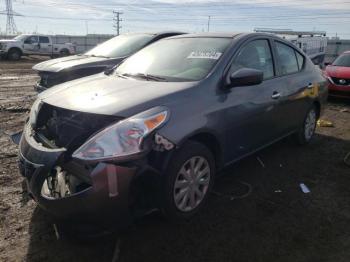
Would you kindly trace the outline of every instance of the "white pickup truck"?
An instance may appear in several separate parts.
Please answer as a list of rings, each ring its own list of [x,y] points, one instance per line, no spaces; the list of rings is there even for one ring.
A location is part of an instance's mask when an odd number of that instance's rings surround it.
[[[0,40],[0,56],[1,56],[10,60],[20,60],[21,56],[28,55],[47,55],[52,57],[73,55],[76,51],[75,45],[70,43],[60,44],[54,44],[50,36],[40,35],[34,35],[22,34],[10,40]]]

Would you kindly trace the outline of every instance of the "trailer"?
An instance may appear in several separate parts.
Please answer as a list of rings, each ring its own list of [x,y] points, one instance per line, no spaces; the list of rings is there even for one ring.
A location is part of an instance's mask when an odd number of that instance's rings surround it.
[[[315,65],[319,65],[320,67],[324,67],[324,61],[326,53],[327,42],[326,31],[295,31],[287,29],[275,29],[261,28],[257,28],[253,30],[256,32],[260,32],[276,34],[283,38],[288,40],[298,47],[304,51],[304,53],[308,55]]]

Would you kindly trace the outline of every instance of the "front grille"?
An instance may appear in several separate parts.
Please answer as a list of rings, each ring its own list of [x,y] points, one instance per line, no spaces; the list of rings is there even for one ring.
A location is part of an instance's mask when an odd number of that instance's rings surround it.
[[[40,109],[38,114],[36,126],[34,128],[37,135],[36,139],[44,145],[51,147],[64,147],[71,152],[75,150],[83,144],[91,135],[113,123],[121,120],[120,117],[96,114],[74,111],[56,107],[46,104],[44,104]]]
[[[341,85],[346,86],[350,85],[350,79],[340,78],[332,77],[333,82],[337,85]]]

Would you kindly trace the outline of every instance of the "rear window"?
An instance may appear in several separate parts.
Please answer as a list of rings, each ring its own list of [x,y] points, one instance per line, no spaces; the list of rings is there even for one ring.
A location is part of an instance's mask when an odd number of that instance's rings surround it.
[[[39,42],[42,43],[50,43],[49,38],[48,37],[44,37],[40,36],[39,38]]]
[[[285,75],[298,72],[299,70],[298,62],[296,54],[294,48],[291,47],[285,44],[278,42],[276,42],[276,48],[279,59],[279,61],[280,71],[282,75]]]

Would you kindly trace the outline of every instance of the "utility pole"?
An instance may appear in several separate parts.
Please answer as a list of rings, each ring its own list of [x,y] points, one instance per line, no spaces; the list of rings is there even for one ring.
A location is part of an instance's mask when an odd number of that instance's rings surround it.
[[[6,6],[7,23],[6,26],[6,33],[7,35],[16,34],[17,32],[17,28],[15,24],[13,16],[14,16],[14,14],[12,6],[12,0],[5,0]]]
[[[117,11],[113,11],[114,16],[113,20],[114,22],[113,26],[117,33],[118,36],[120,33],[120,29],[122,28],[120,24],[120,22],[123,20],[119,17],[124,13]]]
[[[208,22],[207,29],[209,33],[210,28],[210,24],[211,16],[208,16]]]

